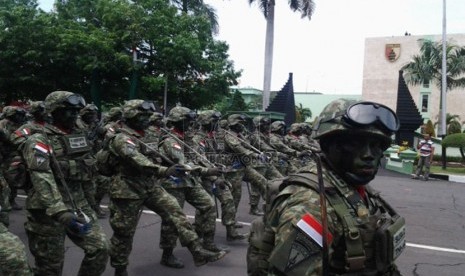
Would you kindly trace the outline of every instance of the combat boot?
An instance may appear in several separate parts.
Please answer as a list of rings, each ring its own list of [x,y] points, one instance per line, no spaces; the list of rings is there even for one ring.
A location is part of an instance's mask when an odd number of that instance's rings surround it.
[[[22,210],[23,208],[18,204],[17,204],[15,200],[12,200],[10,203],[12,209],[15,210]]]
[[[231,241],[240,240],[246,239],[248,236],[249,235],[245,234],[238,233],[234,226],[235,225],[229,225],[231,226],[226,226],[227,234],[227,241]]]
[[[202,248],[198,242],[193,242],[189,247],[189,249],[193,257],[195,266],[200,266],[204,265],[209,262],[214,262],[221,259],[222,258],[226,255],[226,251],[214,252],[210,251],[203,248]]]
[[[180,269],[185,267],[181,259],[178,258],[173,255],[173,248],[167,248],[163,250],[162,258],[160,262],[160,264],[161,264],[168,267]]]
[[[212,235],[205,235],[203,240],[202,243],[203,248],[209,251],[214,252],[219,252],[223,251],[227,253],[231,251],[230,250],[228,247],[220,246],[216,245],[214,241],[214,236]]]
[[[257,216],[263,216],[264,214],[258,207],[258,205],[251,205],[250,209],[249,214]]]
[[[128,274],[126,266],[118,266],[116,267],[115,268],[115,272],[114,276],[128,276]]]

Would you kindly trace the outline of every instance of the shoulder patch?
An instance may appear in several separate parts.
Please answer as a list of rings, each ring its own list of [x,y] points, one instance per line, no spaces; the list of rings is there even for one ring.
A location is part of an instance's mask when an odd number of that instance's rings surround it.
[[[321,247],[323,247],[323,227],[321,223],[313,216],[311,214],[307,213],[297,222],[296,227],[318,244]],[[333,238],[332,234],[329,231],[327,234],[327,239],[329,244],[331,243]]]
[[[21,137],[30,135],[30,130],[28,128],[24,128],[20,130],[16,130],[15,133],[17,136]]]
[[[47,154],[51,152],[51,147],[46,144],[39,142],[37,142],[34,147],[34,149],[45,154]]]
[[[126,142],[128,144],[135,147],[136,145],[131,139],[127,139]]]
[[[174,143],[173,142],[172,147],[178,150],[182,150],[182,148],[178,143]]]
[[[293,269],[297,265],[306,260],[312,256],[321,252],[321,250],[314,242],[310,240],[308,236],[299,231],[298,231],[290,249],[289,254],[288,260],[286,265],[285,270],[287,272]]]

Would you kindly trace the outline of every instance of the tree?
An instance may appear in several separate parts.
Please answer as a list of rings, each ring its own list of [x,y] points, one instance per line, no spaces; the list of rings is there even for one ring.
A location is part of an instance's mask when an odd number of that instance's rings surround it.
[[[186,13],[190,12],[197,16],[205,16],[208,20],[210,22],[212,34],[218,34],[219,30],[218,18],[216,14],[216,11],[211,5],[207,4],[202,0],[171,0],[173,4],[179,8],[182,12]]]
[[[267,22],[266,27],[265,52],[264,73],[263,98],[263,103],[262,107],[264,111],[268,107],[270,98],[271,81],[272,73],[273,54],[274,34],[274,26],[275,0],[248,0],[250,4],[257,2],[259,7],[263,14]],[[294,12],[298,10],[301,14],[302,18],[307,18],[310,20],[313,13],[315,4],[314,4],[313,0],[289,0],[288,3],[290,7]]]
[[[311,118],[312,117],[312,113],[310,109],[308,108],[304,108],[300,102],[299,105],[300,106],[295,106],[296,112],[296,122],[298,123],[305,122],[307,118]]]
[[[413,56],[411,61],[402,67],[404,74],[404,78],[407,83],[414,85],[419,85],[425,83],[434,83],[442,92],[442,77],[443,73],[442,66],[442,42],[435,42],[425,39],[420,39],[420,54]],[[456,88],[465,87],[465,47],[461,47],[448,43],[446,44],[446,64],[447,69],[446,76],[447,84],[446,91]],[[442,108],[442,98],[441,96],[440,105],[440,111]]]

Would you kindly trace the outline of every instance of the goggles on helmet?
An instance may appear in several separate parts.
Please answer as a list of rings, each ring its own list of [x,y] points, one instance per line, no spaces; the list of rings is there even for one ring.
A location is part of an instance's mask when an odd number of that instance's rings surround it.
[[[195,120],[197,116],[197,113],[193,111],[191,111],[184,115],[185,117],[185,119],[190,120]]]
[[[73,106],[78,106],[82,108],[86,105],[86,103],[84,99],[81,95],[77,94],[73,94],[69,96],[64,100],[64,103],[67,103]]]
[[[400,126],[399,120],[395,113],[388,107],[384,105],[376,103],[370,102],[359,102],[350,106],[345,110],[343,114],[336,114],[331,118],[320,123],[331,121],[337,117],[342,117],[343,121],[348,124],[354,126],[366,126],[374,124],[379,123],[389,131],[394,132],[398,130]]]
[[[143,101],[139,107],[140,110],[143,111],[148,111],[155,112],[156,110],[154,103],[151,101]]]

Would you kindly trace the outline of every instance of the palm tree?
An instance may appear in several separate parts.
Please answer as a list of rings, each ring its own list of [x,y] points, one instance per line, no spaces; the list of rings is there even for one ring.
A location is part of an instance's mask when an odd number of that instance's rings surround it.
[[[264,111],[268,107],[270,98],[271,77],[272,73],[273,54],[274,34],[274,20],[275,4],[275,0],[248,0],[250,4],[257,2],[260,9],[265,17],[267,22],[266,29],[265,51],[264,74],[263,97],[263,105],[262,107]],[[290,7],[294,12],[298,10],[301,14],[302,18],[307,18],[310,20],[313,13],[315,5],[313,0],[289,0],[288,3]]]
[[[301,122],[305,122],[307,118],[311,118],[312,117],[312,113],[310,109],[308,108],[304,108],[300,102],[299,105],[300,106],[295,106],[296,114],[296,122],[300,123]]]
[[[207,4],[202,0],[171,0],[171,2],[183,12],[186,13],[191,13],[198,16],[206,16],[210,22],[212,34],[218,34],[219,30],[218,18],[215,9],[211,5]]]
[[[434,84],[442,91],[442,51],[442,42],[435,42],[425,39],[420,39],[420,54],[412,56],[412,61],[402,67],[405,81],[410,84],[415,85],[432,82]],[[447,70],[446,74],[447,86],[445,90],[447,91],[454,88],[465,87],[465,79],[464,75],[465,71],[465,47],[461,47],[447,43],[446,48],[446,66]],[[440,111],[442,107],[442,96],[440,99]]]

